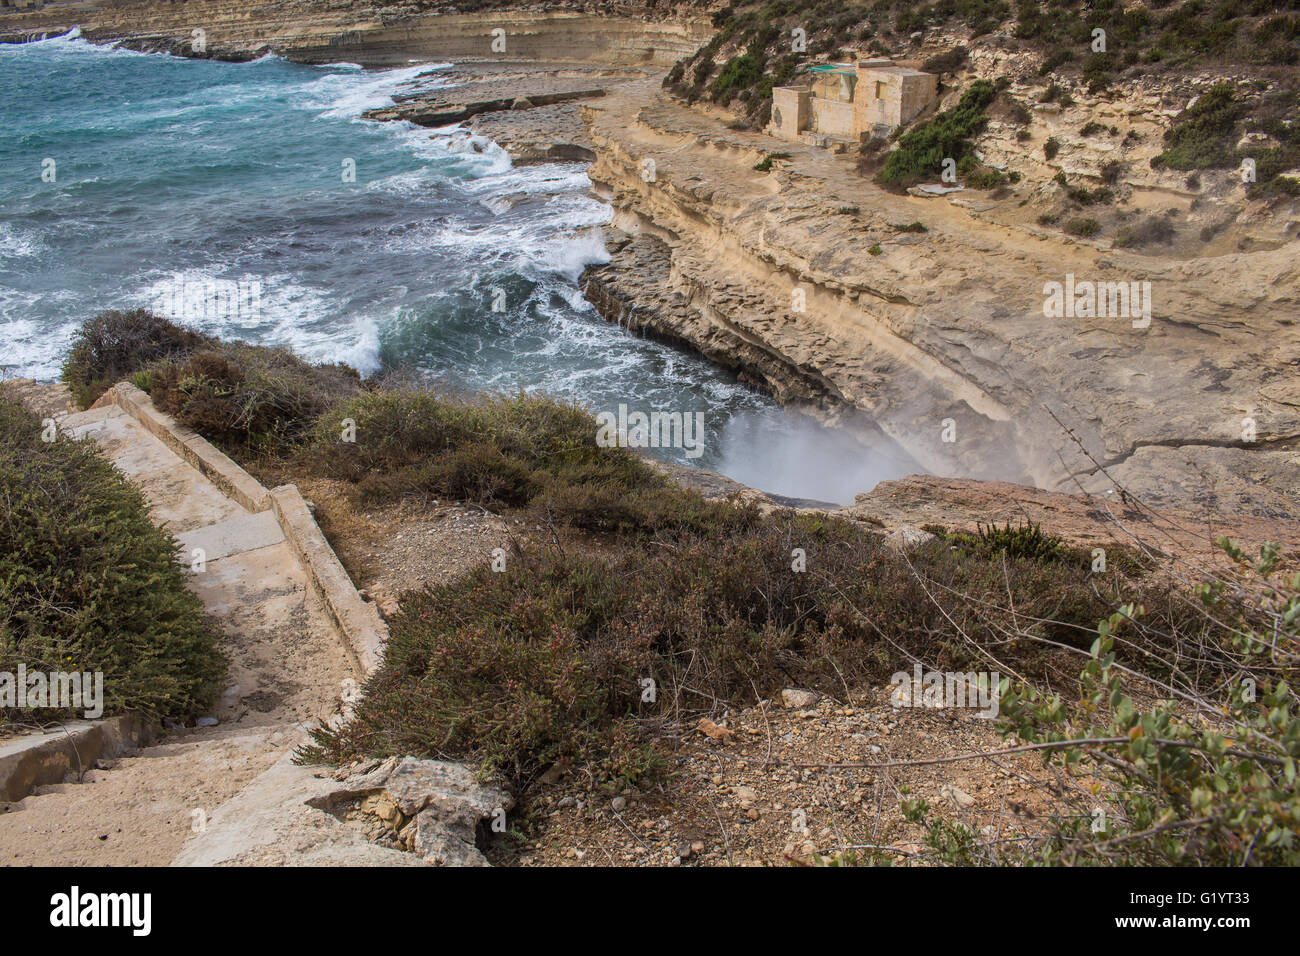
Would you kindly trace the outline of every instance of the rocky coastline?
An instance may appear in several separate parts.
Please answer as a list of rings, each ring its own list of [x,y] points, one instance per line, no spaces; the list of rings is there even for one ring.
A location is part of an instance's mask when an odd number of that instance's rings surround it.
[[[708,37],[707,24],[695,18],[643,21],[564,10],[464,14],[400,13],[384,7],[368,20],[354,9],[285,3],[237,19],[231,4],[212,2],[177,11],[151,4],[126,4],[93,14],[67,3],[0,16],[0,33],[11,39],[78,23],[87,38],[190,55],[248,58],[269,51],[303,62],[346,60],[374,65],[454,59],[458,88],[413,94],[372,117],[435,126],[459,122],[502,143],[520,162],[581,161],[615,214],[607,235],[612,261],[583,275],[582,290],[606,319],[692,348],[786,403],[853,432],[877,450],[915,462],[915,471],[1020,484],[1085,495],[1123,489],[1152,504],[1281,518],[1295,513],[1300,438],[1300,331],[1293,237],[1258,209],[1234,251],[1212,256],[1154,256],[1096,241],[1051,234],[1025,219],[1045,188],[1035,176],[999,202],[963,191],[943,196],[887,194],[854,170],[851,158],[736,127],[725,111],[673,99],[660,86],[667,64]],[[1149,328],[1113,318],[1047,316],[1044,289],[1066,280],[1148,283],[1153,314]],[[1144,142],[1152,139],[1151,91],[1135,90],[1104,108]],[[182,22],[209,22],[204,51],[195,51]],[[1134,194],[1163,193],[1160,177],[1143,174],[1130,185]],[[1014,150],[995,125],[987,150]],[[491,50],[492,29],[507,31],[505,54]],[[1060,110],[1045,110],[1036,118],[1055,130]],[[1087,174],[1087,158],[1076,156],[1070,169]]]

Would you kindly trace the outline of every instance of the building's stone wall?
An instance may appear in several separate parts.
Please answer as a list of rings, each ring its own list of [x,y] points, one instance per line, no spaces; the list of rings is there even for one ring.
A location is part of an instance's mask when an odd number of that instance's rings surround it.
[[[916,117],[937,100],[937,77],[931,74],[917,73],[903,78],[899,123],[907,123]]]
[[[812,97],[812,131],[837,138],[849,140],[853,139],[855,134],[854,123],[854,103]]]
[[[773,88],[772,129],[775,135],[791,140],[797,140],[800,132],[808,127],[811,120],[810,92],[807,88],[787,87]]]
[[[816,74],[811,77],[809,88],[778,88],[774,93],[772,132],[786,139],[799,140],[804,132],[854,142],[879,130],[892,128],[910,122],[937,99],[937,78],[898,62],[878,59],[857,62],[853,74],[841,72]]]

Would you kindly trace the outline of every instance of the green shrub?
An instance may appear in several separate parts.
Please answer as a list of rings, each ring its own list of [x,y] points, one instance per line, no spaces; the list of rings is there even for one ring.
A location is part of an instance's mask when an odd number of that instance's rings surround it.
[[[75,334],[62,370],[62,379],[69,386],[74,398],[83,408],[87,408],[107,390],[157,360],[182,356],[197,348],[211,346],[215,340],[141,309],[126,311],[105,311],[86,321]]]
[[[1006,183],[1009,178],[1002,171],[988,167],[979,167],[967,176],[966,185],[971,188],[984,190],[993,189]]]
[[[1015,526],[1009,522],[1004,526],[977,524],[976,534],[962,533],[948,535],[947,541],[968,554],[987,556],[1003,554],[1015,559],[1042,561],[1060,560],[1064,554],[1061,539],[1043,533],[1040,526],[1032,522]]]
[[[757,84],[762,77],[762,70],[757,60],[751,54],[747,53],[728,61],[711,86],[711,97],[714,102],[727,102],[740,91],[750,88]]]
[[[984,110],[997,94],[993,84],[980,79],[964,92],[956,107],[938,114],[927,123],[901,136],[898,149],[889,154],[882,169],[875,178],[878,184],[901,190],[925,179],[938,176],[945,158],[951,158],[960,163],[974,152],[971,139],[983,131],[987,121]]]
[[[1060,146],[1060,142],[1054,136],[1050,136],[1044,143],[1043,149],[1046,160],[1051,161],[1059,154]]]
[[[775,160],[787,159],[792,155],[787,152],[767,153],[762,160],[753,167],[756,171],[766,172],[771,169]]]
[[[1100,224],[1096,219],[1088,218],[1071,218],[1064,227],[1064,231],[1071,235],[1087,238],[1095,236],[1100,232]]]
[[[1066,194],[1069,199],[1082,205],[1105,204],[1113,201],[1114,195],[1110,189],[1102,187],[1092,190],[1082,187],[1073,187],[1068,189]]]
[[[139,711],[155,717],[188,717],[200,713],[215,700],[226,674],[217,636],[177,562],[175,541],[153,524],[141,493],[95,451],[94,443],[63,438],[43,442],[41,421],[16,403],[0,396],[0,574],[0,670],[14,673],[20,663],[30,671],[102,671],[105,714]],[[4,719],[27,722],[69,718],[67,711],[21,711],[3,710]]]
[[[1300,195],[1300,178],[1279,176],[1267,182],[1256,182],[1247,191],[1248,197],[1252,199],[1260,199],[1278,196],[1296,197]]]
[[[1158,158],[1162,166],[1177,170],[1192,170],[1210,168],[1227,168],[1236,164],[1234,148],[1243,107],[1235,100],[1232,86],[1227,83],[1220,83],[1198,98],[1195,104],[1175,117],[1170,129],[1164,135],[1165,150]]]

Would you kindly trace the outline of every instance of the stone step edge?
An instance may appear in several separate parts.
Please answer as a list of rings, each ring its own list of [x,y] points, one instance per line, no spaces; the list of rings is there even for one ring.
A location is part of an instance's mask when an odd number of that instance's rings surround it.
[[[51,733],[26,735],[0,745],[0,800],[12,803],[22,800],[37,787],[63,783],[70,772],[90,770],[98,760],[109,759],[134,752],[157,737],[158,727],[155,722],[138,713],[129,713],[94,722],[74,721]]]
[[[269,503],[288,541],[304,567],[313,590],[322,601],[343,640],[343,648],[359,678],[368,677],[379,665],[389,633],[374,604],[364,601],[313,517],[296,485],[277,486],[269,495]]]
[[[158,409],[146,393],[129,382],[121,382],[104,393],[90,408],[95,409],[111,404],[121,408],[173,451],[202,474],[227,496],[250,512],[261,512],[268,508],[268,491],[239,465],[192,430],[180,424],[170,415]]]
[[[354,584],[321,531],[295,484],[269,491],[239,465],[197,433],[176,421],[172,416],[158,409],[145,392],[128,382],[122,382],[105,392],[92,408],[117,405],[213,483],[218,489],[252,513],[272,510],[284,534],[302,564],[313,592],[321,599],[341,639],[342,646],[356,674],[364,680],[377,668],[389,633],[375,606],[362,600]]]

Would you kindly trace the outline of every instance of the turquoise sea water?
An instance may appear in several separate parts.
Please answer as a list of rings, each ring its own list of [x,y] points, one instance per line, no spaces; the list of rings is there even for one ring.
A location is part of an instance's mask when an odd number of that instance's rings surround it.
[[[583,402],[591,408],[704,413],[707,441],[694,463],[779,494],[842,501],[901,471],[845,437],[788,412],[697,356],[634,336],[604,321],[581,296],[575,283],[584,266],[606,260],[600,227],[611,216],[577,163],[513,168],[505,151],[463,130],[435,130],[362,120],[359,114],[416,85],[444,84],[437,65],[369,72],[352,65],[306,66],[269,58],[241,65],[101,48],[70,37],[0,47],[0,362],[6,374],[54,380],[73,329],[86,317],[106,308],[145,306],[216,335],[289,346],[311,360],[346,361],[368,375],[389,364],[472,390],[538,390]],[[658,452],[687,461],[679,449]]]

